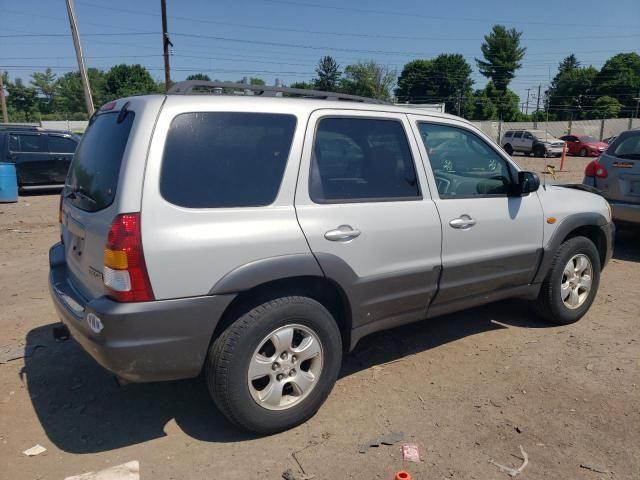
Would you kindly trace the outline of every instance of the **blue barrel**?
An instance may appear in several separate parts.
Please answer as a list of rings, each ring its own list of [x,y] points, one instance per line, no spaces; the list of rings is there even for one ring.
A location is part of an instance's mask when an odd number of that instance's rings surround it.
[[[17,202],[18,200],[18,190],[16,170],[14,163],[8,163],[0,162],[0,203]]]

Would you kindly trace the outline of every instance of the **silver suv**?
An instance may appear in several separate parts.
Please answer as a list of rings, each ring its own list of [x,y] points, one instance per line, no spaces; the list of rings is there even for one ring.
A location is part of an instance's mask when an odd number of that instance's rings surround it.
[[[545,130],[507,130],[501,140],[501,144],[507,153],[511,155],[515,152],[520,152],[526,155],[532,155],[539,157],[561,156],[565,143],[566,142],[555,137]]]
[[[365,334],[514,296],[534,302],[544,320],[565,325],[582,317],[594,301],[602,269],[612,255],[613,226],[607,202],[598,195],[552,185],[540,190],[537,175],[523,171],[483,133],[461,118],[330,93],[256,86],[252,95],[233,95],[234,89],[247,90],[247,86],[200,82],[178,83],[169,94],[128,98],[108,103],[93,117],[75,155],[62,196],[60,213],[62,241],[50,250],[50,289],[57,311],[74,338],[102,365],[120,377],[135,382],[170,380],[198,376],[202,370],[215,404],[234,423],[253,432],[270,433],[293,427],[311,417],[328,396],[338,376],[343,358]]]

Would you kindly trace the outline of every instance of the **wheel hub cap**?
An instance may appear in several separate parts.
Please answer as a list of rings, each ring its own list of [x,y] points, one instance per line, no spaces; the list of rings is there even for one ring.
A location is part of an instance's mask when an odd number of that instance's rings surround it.
[[[322,370],[323,360],[323,348],[317,334],[304,325],[293,324],[281,327],[268,334],[259,344],[251,358],[248,371],[248,386],[252,397],[257,404],[264,408],[271,410],[284,410],[297,404],[307,397],[315,387]]]
[[[585,254],[577,254],[570,259],[564,268],[561,286],[561,298],[566,307],[573,309],[580,307],[586,301],[589,296],[592,286],[593,268],[590,259]]]

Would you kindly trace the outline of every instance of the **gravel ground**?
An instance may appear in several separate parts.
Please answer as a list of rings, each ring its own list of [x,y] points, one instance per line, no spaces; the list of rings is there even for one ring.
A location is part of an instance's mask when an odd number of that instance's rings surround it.
[[[489,461],[519,467],[520,444],[530,460],[520,479],[640,479],[640,403],[638,359],[640,355],[640,248],[636,231],[620,231],[614,259],[603,273],[600,291],[591,312],[575,325],[554,328],[537,321],[527,304],[516,301],[503,302],[373,335],[363,340],[346,361],[336,388],[318,414],[306,424],[281,434],[261,439],[235,430],[215,410],[200,379],[176,382],[118,387],[111,376],[97,365],[72,341],[55,343],[50,330],[57,321],[47,290],[48,247],[58,240],[57,195],[22,196],[17,204],[0,204],[0,344],[40,344],[31,357],[0,365],[0,479],[58,479],[139,459],[142,479],[279,479],[286,468],[320,478],[392,479],[395,471],[405,468],[417,479],[490,479],[510,478]],[[359,454],[359,446],[368,439],[390,432],[404,432],[404,441],[392,446],[381,446]],[[570,157],[558,181],[580,181],[585,160]],[[418,444],[421,463],[402,462],[401,443]],[[515,157],[524,168],[541,171],[550,160]],[[22,452],[39,443],[48,450],[36,457],[26,457]]]

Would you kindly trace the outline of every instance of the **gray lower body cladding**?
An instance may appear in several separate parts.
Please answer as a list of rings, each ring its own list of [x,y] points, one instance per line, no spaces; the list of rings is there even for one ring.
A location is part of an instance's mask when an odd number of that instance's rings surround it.
[[[62,245],[57,243],[50,251],[50,265],[49,286],[54,305],[62,321],[69,329],[74,339],[102,366],[120,377],[130,381],[141,382],[171,380],[193,377],[200,373],[206,357],[210,340],[218,321],[235,295],[219,295],[135,303],[119,303],[103,297],[87,302],[75,290],[68,278]],[[104,328],[97,333],[90,327],[86,317],[91,313],[97,315]]]
[[[628,223],[640,223],[640,204],[627,203],[623,202],[618,202],[610,201],[610,203],[614,220],[616,221]]]

